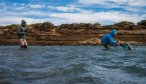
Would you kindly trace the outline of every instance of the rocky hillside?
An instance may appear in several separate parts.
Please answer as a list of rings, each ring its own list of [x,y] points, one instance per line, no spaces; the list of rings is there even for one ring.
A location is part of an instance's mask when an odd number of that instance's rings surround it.
[[[33,45],[95,45],[100,44],[100,40],[103,35],[108,33],[114,28],[116,28],[118,32],[118,36],[117,34],[116,39],[118,41],[123,41],[127,42],[131,44],[146,44],[146,28],[142,26],[136,26],[128,28],[124,28],[124,29],[119,27],[119,28],[108,26],[103,26],[87,24],[64,24],[59,26],[55,26],[52,24],[50,25],[49,23],[46,27],[46,24],[40,23],[36,24],[35,24],[27,26],[28,30],[28,39],[27,37],[28,44]],[[17,37],[16,31],[17,29],[17,25],[10,25],[8,26],[0,27],[0,45],[15,45],[19,44]]]

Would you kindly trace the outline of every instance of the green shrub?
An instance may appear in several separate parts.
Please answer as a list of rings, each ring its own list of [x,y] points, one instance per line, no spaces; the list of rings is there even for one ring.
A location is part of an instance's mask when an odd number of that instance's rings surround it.
[[[115,28],[120,29],[133,29],[133,25],[134,26],[136,25],[132,22],[124,21],[117,23],[113,25]]]
[[[46,31],[44,32],[50,31],[54,28],[54,24],[50,22],[45,22],[41,25],[40,30],[42,31]]]
[[[143,20],[139,22],[138,21],[137,25],[146,26],[146,20]]]

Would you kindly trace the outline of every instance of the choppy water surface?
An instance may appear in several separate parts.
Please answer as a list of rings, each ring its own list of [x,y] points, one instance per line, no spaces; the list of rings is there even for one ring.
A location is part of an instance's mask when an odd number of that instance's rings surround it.
[[[134,50],[132,51],[123,50],[122,48],[107,50],[103,50],[103,46],[31,46],[27,49],[19,49],[19,46],[0,46],[0,84],[146,84],[146,46],[133,46]]]

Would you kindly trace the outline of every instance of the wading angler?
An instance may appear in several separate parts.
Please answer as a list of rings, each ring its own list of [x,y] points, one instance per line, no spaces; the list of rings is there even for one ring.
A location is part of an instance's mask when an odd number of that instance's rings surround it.
[[[19,25],[17,29],[17,34],[20,44],[21,48],[27,48],[27,44],[28,45],[26,40],[27,36],[27,33],[26,22],[27,21],[23,20],[21,21],[21,25]]]

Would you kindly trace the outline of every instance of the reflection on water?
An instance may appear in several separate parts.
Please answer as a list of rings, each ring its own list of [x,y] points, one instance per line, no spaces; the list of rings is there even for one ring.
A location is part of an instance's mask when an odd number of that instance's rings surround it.
[[[146,46],[133,46],[134,50],[132,51],[123,50],[122,48],[107,50],[103,50],[103,47],[99,46],[31,46],[27,49],[21,49],[20,50],[18,46],[0,46],[0,84],[84,84],[82,83],[91,84],[142,84],[146,83]]]

